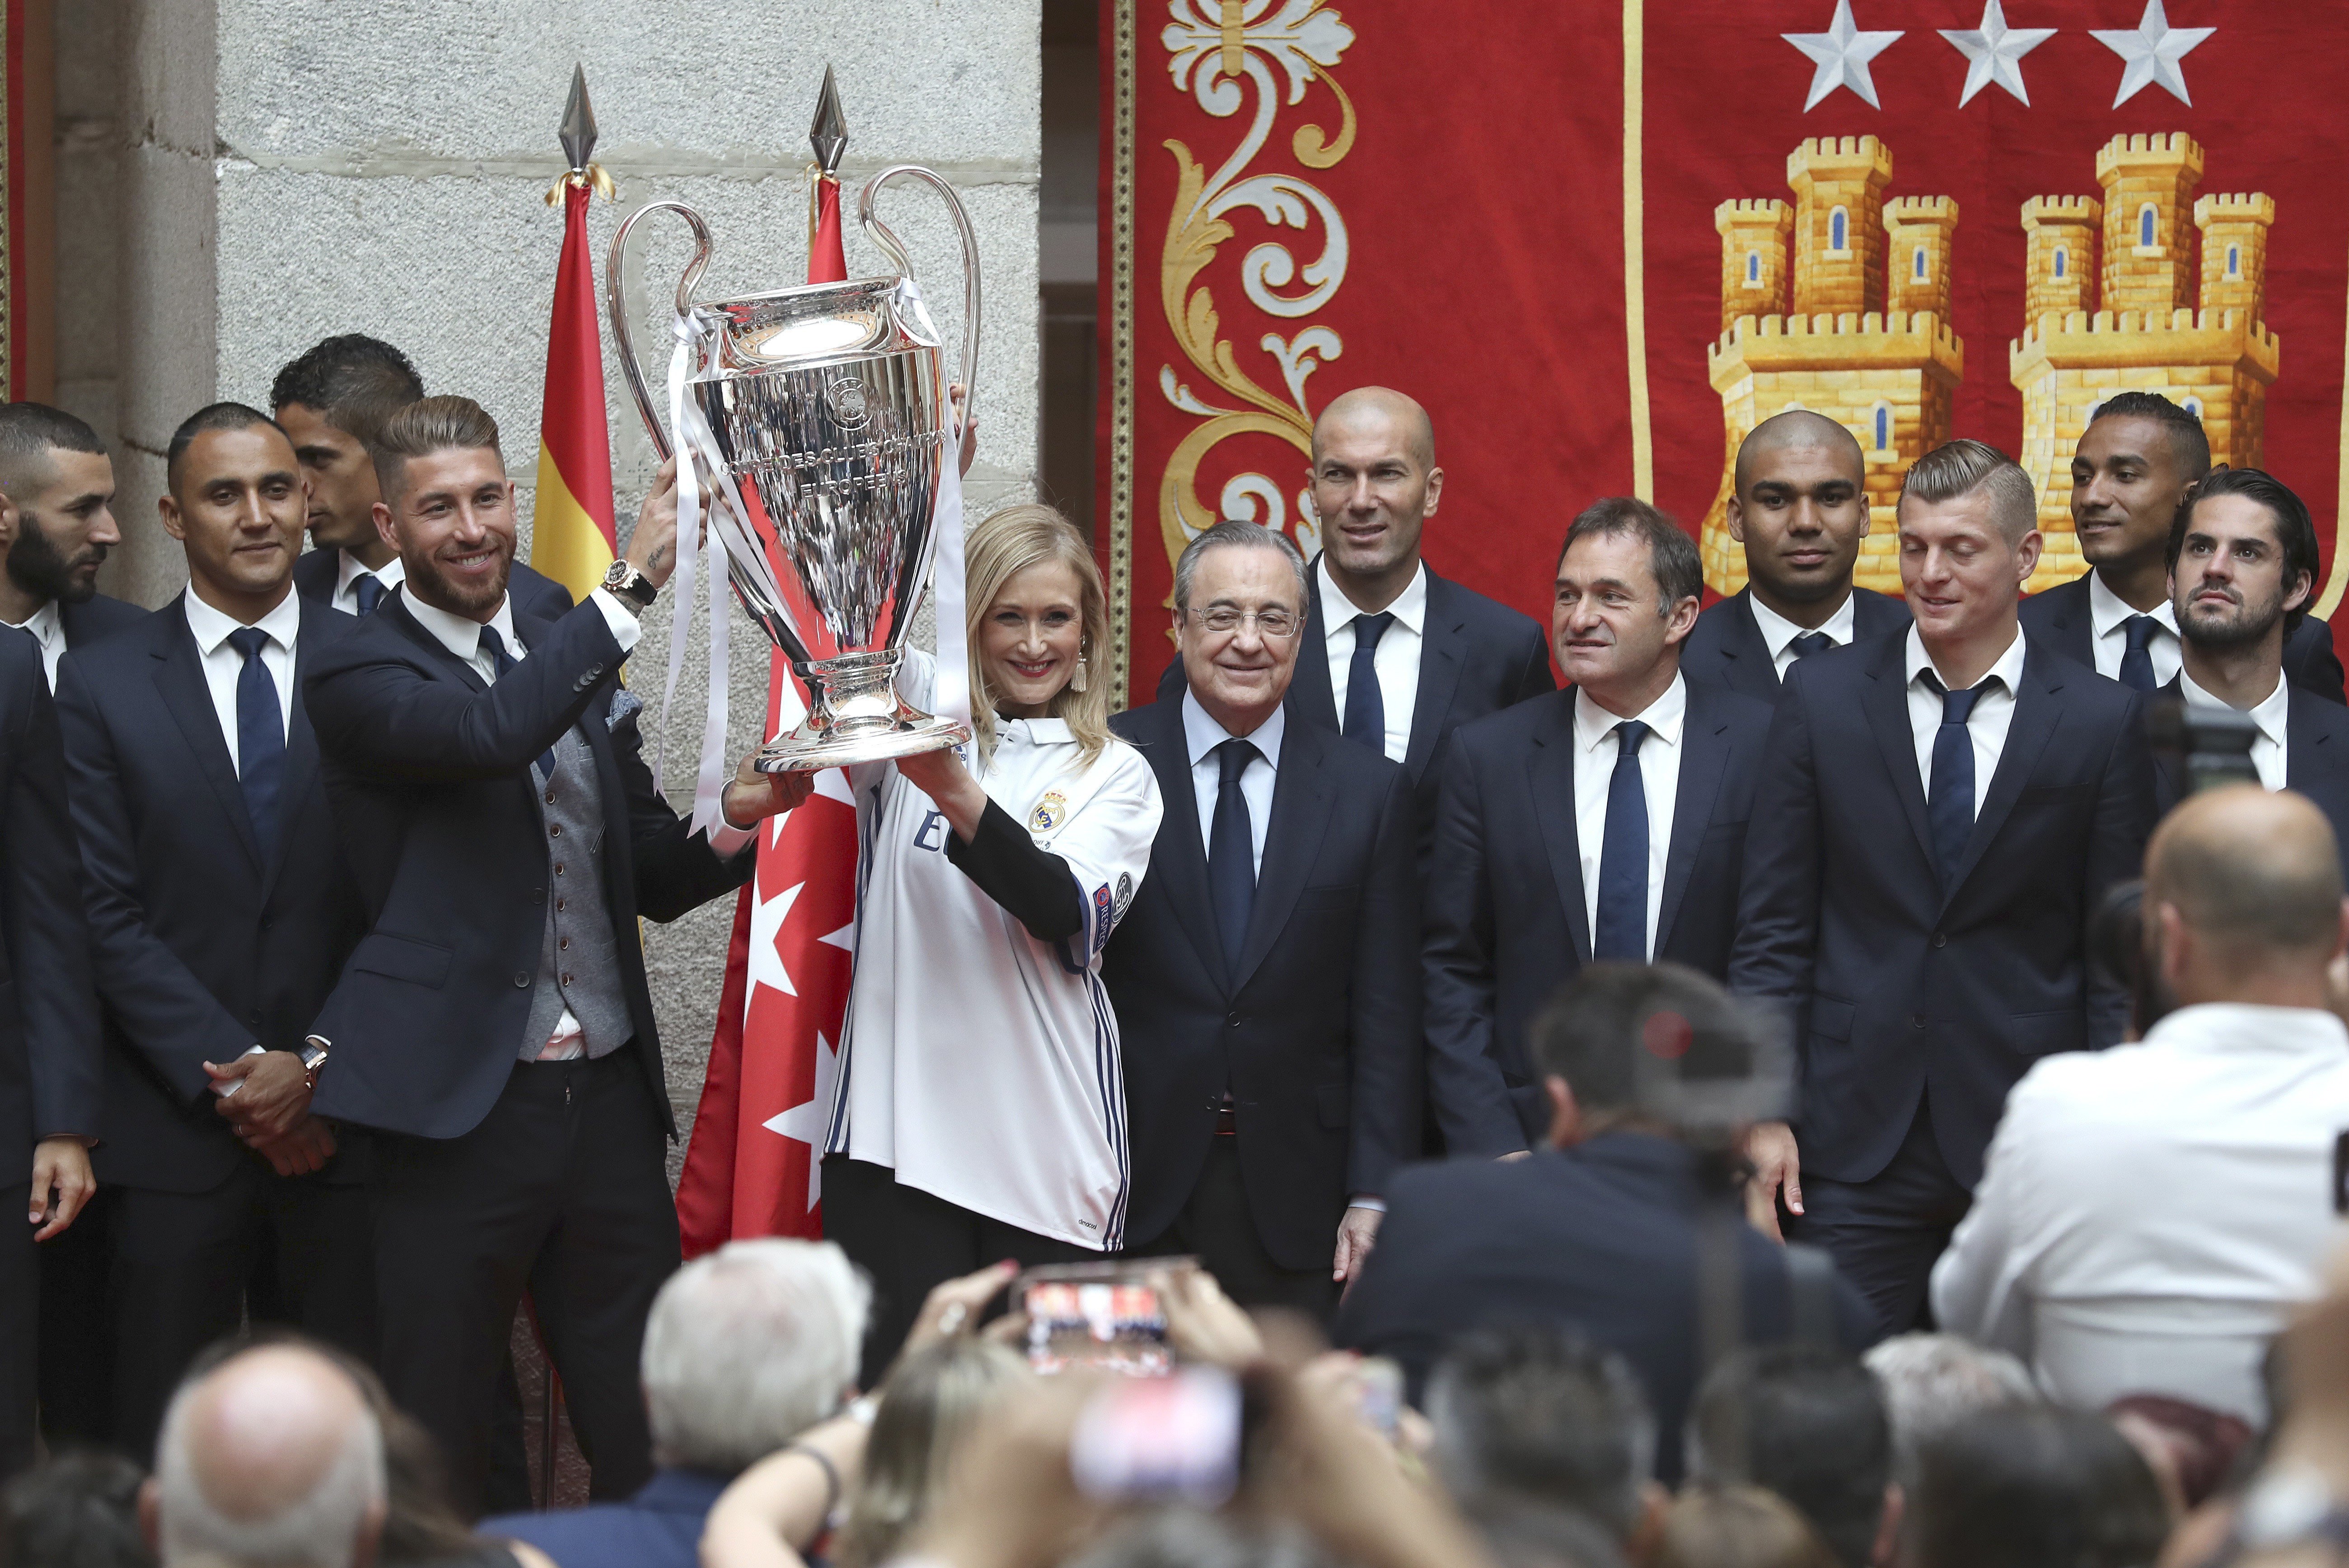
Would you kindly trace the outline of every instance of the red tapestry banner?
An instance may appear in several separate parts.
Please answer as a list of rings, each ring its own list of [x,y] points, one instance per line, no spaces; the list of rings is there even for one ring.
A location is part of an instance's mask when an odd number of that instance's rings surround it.
[[[2200,414],[2217,461],[2269,468],[2309,501],[2326,551],[2318,610],[2333,614],[2349,577],[2336,538],[2349,460],[2343,378],[2349,323],[2349,206],[2331,150],[2348,145],[2349,9],[2234,0],[1454,0],[1442,7],[1333,0],[1104,0],[1102,536],[1130,692],[1145,695],[1167,661],[1172,559],[1191,534],[1221,516],[1276,525],[1315,548],[1305,480],[1312,416],[1340,391],[1371,383],[1403,389],[1429,407],[1446,480],[1424,547],[1434,569],[1546,620],[1550,568],[1567,521],[1602,494],[1649,498],[1701,537],[1710,589],[1733,593],[1744,567],[1723,522],[1729,453],[1754,422],[1794,406],[1829,414],[1861,440],[1873,519],[1859,580],[1898,593],[1892,503],[1908,463],[1951,436],[1974,436],[2020,458],[2038,486],[2047,546],[2034,591],[2083,570],[2068,514],[2072,447],[2100,400],[2125,387],[2160,391]]]

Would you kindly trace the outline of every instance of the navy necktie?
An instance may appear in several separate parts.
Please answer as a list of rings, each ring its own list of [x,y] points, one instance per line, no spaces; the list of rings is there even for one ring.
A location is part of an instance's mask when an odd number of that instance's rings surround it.
[[[479,645],[491,652],[498,678],[502,679],[519,662],[508,649],[504,640],[493,626],[482,625],[480,634]],[[536,759],[544,781],[551,783],[554,778],[555,763],[554,749],[550,748]]]
[[[1942,697],[1943,715],[1934,738],[1927,813],[1944,892],[1951,890],[1975,818],[1975,768],[1968,721],[1977,702],[1991,686],[1987,679],[1965,689],[1949,690],[1930,669],[1922,673],[1925,682]]]
[[[373,614],[385,591],[384,583],[371,572],[364,572],[353,580],[352,586],[359,616],[363,618]]]
[[[1813,631],[1800,634],[1790,640],[1789,646],[1794,650],[1795,662],[1815,654],[1826,651],[1837,645],[1832,637],[1822,632]]]
[[[1639,748],[1651,730],[1644,722],[1626,720],[1616,727],[1619,750],[1609,785],[1599,873],[1597,914],[1592,941],[1593,959],[1645,962],[1648,957],[1647,924],[1650,859],[1650,828]]]
[[[1248,740],[1232,738],[1216,748],[1219,767],[1218,790],[1212,817],[1208,848],[1210,892],[1228,975],[1236,983],[1252,908],[1256,882],[1252,819],[1239,779],[1249,763],[1260,755]]]
[[[274,851],[277,837],[280,798],[285,766],[285,727],[276,684],[260,655],[270,636],[259,627],[243,627],[230,633],[227,641],[244,658],[236,686],[238,770],[254,838],[265,860]]]
[[[1379,642],[1396,619],[1392,613],[1358,615],[1354,620],[1355,644],[1350,658],[1347,697],[1340,734],[1383,756],[1385,727],[1382,694],[1375,671],[1374,655]]]
[[[2134,614],[2122,624],[2127,643],[2117,672],[2120,682],[2137,691],[2150,693],[2156,689],[2157,682],[2149,651],[2151,643],[2160,624],[2151,614]]]

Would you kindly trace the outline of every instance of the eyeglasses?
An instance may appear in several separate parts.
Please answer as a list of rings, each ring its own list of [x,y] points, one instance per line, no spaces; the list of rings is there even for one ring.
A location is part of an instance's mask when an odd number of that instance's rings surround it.
[[[1219,635],[1235,633],[1246,623],[1252,623],[1260,636],[1275,640],[1284,640],[1295,634],[1299,628],[1301,619],[1290,612],[1278,608],[1250,613],[1226,606],[1219,606],[1204,611],[1185,612],[1207,631]]]

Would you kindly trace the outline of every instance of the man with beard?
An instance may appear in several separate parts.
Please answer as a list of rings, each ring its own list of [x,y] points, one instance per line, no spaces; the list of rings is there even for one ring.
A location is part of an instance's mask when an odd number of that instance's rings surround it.
[[[1748,582],[1742,591],[1703,611],[1683,646],[1681,664],[1690,681],[1716,683],[1739,695],[1775,704],[1785,671],[1800,657],[1903,629],[1910,616],[1900,600],[1854,585],[1854,571],[1870,524],[1864,456],[1850,430],[1816,412],[1792,408],[1759,423],[1739,446],[1727,515],[1731,534],[1744,546]]]
[[[496,1382],[520,1295],[527,1287],[592,1471],[591,1496],[612,1501],[634,1493],[651,1475],[650,1437],[638,1385],[638,1353],[653,1295],[679,1261],[678,1229],[666,1176],[665,1141],[675,1134],[636,921],[672,919],[743,882],[758,822],[805,799],[812,775],[761,776],[746,757],[722,799],[723,823],[706,838],[667,806],[641,757],[636,703],[616,681],[642,614],[676,565],[674,469],[665,468],[605,584],[557,620],[517,607],[508,587],[516,518],[495,422],[471,399],[439,397],[407,405],[377,432],[378,530],[400,551],[403,583],[311,665],[304,692],[368,923],[316,1027],[333,1047],[315,1090],[317,1113],[379,1130],[371,1143],[383,1376],[396,1402],[419,1418],[440,1446],[459,1507],[479,1512],[491,1458]]]
[[[46,681],[54,689],[59,660],[67,649],[142,620],[148,612],[136,605],[96,593],[96,578],[108,552],[122,538],[110,510],[116,486],[106,448],[90,427],[71,414],[34,401],[0,405],[0,627],[27,631],[41,648]]]
[[[2234,709],[2249,716],[2257,728],[2250,757],[2264,788],[2295,789],[2312,799],[2333,824],[2337,841],[2349,841],[2349,710],[2289,683],[2284,676],[2284,648],[2307,616],[2319,569],[2319,542],[2307,508],[2292,491],[2263,470],[2233,468],[2208,475],[2176,518],[2168,550],[2173,607],[2181,635],[2182,667],[2173,687],[2191,707]],[[2183,780],[2167,765],[2160,771],[2159,805],[2168,809],[2183,791]]]
[[[2140,692],[2153,692],[2174,679],[2182,658],[2167,571],[2166,552],[2177,511],[2212,468],[2208,440],[2196,415],[2158,394],[2128,390],[2104,401],[2083,435],[2072,463],[2072,511],[2080,550],[2093,570],[2078,578],[2026,598],[2020,614],[2026,636],[2048,643],[2054,651]],[[2344,676],[2325,622],[2307,616],[2290,631],[2282,664],[2287,680],[2336,704],[2344,702]]]

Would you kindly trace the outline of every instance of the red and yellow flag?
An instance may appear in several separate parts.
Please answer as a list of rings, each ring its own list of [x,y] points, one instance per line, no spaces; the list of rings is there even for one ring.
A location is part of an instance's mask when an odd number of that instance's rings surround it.
[[[604,379],[592,259],[585,228],[591,189],[585,179],[571,179],[564,181],[565,227],[555,286],[543,397],[531,564],[582,600],[602,582],[616,554],[616,542]]]

